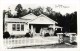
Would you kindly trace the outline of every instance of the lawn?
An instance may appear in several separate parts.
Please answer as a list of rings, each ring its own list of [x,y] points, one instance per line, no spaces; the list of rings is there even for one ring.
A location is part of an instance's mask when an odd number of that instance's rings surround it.
[[[39,48],[43,49],[50,48],[76,48],[77,46],[78,45],[73,45],[61,44],[50,44],[48,45],[41,45],[29,46],[17,47],[18,48]],[[13,48],[11,49],[15,49],[17,48]]]

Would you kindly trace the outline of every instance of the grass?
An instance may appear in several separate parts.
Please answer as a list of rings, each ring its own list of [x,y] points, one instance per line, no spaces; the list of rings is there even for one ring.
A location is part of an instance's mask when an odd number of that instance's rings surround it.
[[[78,45],[73,45],[61,44],[50,44],[48,45],[40,45],[30,46],[26,46],[13,48],[11,49],[22,48],[40,48],[44,49],[49,48],[76,48],[77,46]]]

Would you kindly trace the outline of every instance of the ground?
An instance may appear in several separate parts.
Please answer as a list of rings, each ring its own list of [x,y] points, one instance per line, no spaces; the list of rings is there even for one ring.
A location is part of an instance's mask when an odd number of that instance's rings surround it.
[[[43,45],[39,46],[41,45],[33,46],[29,46],[17,47],[18,48],[40,48],[44,49],[49,48],[76,48],[77,46],[78,45],[73,45],[61,44],[52,44],[48,45]],[[14,48],[12,49],[17,49],[15,48]]]

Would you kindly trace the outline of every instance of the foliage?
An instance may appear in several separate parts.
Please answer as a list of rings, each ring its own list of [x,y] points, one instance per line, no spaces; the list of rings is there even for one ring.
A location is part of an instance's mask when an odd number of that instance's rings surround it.
[[[22,9],[22,5],[20,4],[18,4],[15,9],[16,12],[17,10],[17,17],[21,17]]]
[[[26,32],[25,37],[31,37],[30,34],[31,33],[27,33]]]
[[[12,18],[14,16],[11,14],[11,10],[7,11],[7,14],[9,18]]]
[[[43,12],[43,8],[39,7],[35,9],[33,9],[32,13],[36,15],[37,16],[41,15]]]
[[[9,38],[10,36],[9,32],[4,32],[3,34],[3,38]]]
[[[45,37],[50,36],[49,33],[47,33],[44,35]]]

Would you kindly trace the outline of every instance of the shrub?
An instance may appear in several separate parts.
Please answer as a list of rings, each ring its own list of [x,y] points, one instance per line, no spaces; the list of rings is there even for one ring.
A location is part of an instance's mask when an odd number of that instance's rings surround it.
[[[15,38],[15,35],[12,35],[9,37],[14,38]]]
[[[64,33],[63,36],[63,37],[67,37]]]
[[[73,45],[77,45],[77,42],[72,42],[74,43],[70,43]]]
[[[3,38],[9,38],[10,36],[9,32],[4,32],[3,34]]]
[[[49,33],[47,33],[44,35],[45,37],[50,36]]]
[[[25,37],[30,37],[30,33],[26,33]]]

